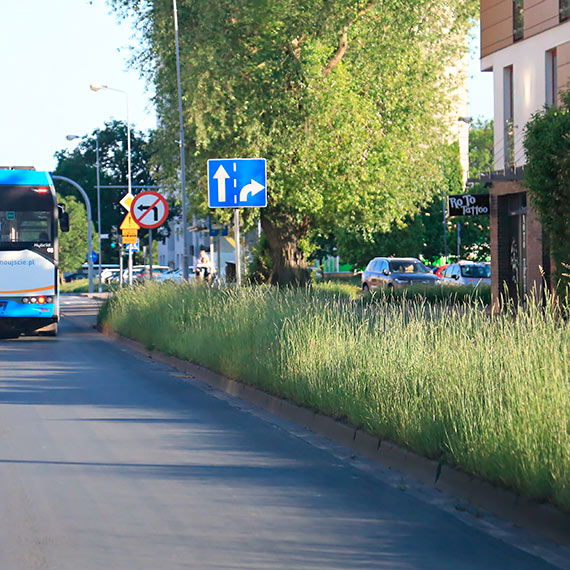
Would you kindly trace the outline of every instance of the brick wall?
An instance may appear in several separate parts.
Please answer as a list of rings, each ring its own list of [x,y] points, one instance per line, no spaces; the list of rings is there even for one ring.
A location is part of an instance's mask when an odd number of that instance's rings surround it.
[[[490,229],[492,284],[492,295],[495,303],[505,291],[506,287],[513,292],[515,288],[512,279],[512,274],[510,254],[511,238],[511,222],[512,218],[509,214],[509,205],[514,195],[524,195],[527,191],[517,181],[495,181],[491,187],[490,206]],[[543,271],[548,272],[548,261],[543,250],[543,231],[536,212],[527,199],[526,217],[527,292],[535,291],[542,297],[543,285]]]

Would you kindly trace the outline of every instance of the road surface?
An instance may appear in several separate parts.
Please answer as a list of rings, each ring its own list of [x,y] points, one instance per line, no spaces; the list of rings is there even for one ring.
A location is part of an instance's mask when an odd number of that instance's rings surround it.
[[[95,304],[87,298],[63,297],[64,317],[58,338],[32,337],[0,341],[0,570],[65,570],[284,569],[495,569],[537,570],[553,566],[468,520],[471,515],[456,515],[420,498],[339,456],[322,440],[263,411],[191,381],[171,368],[134,353],[94,331]]]

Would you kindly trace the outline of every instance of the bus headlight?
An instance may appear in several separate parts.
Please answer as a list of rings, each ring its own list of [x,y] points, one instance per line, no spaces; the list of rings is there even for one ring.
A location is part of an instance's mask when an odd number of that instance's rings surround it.
[[[53,297],[47,296],[49,297],[46,297],[45,301],[47,302],[45,303],[52,304],[53,302]]]
[[[24,304],[28,304],[30,302],[29,298],[25,297],[22,299],[22,303]]]

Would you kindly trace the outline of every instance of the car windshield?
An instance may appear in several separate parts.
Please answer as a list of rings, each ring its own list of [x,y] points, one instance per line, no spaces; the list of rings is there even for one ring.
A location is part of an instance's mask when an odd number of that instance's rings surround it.
[[[429,271],[421,262],[413,260],[390,260],[389,264],[391,272],[398,273],[418,273],[422,274],[429,273]]]
[[[491,270],[489,266],[485,265],[461,265],[461,276],[468,278],[490,278],[491,274]]]

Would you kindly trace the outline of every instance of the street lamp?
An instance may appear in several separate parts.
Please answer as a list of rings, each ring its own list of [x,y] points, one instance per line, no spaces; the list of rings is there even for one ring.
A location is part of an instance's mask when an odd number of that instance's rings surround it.
[[[177,72],[178,105],[179,109],[180,145],[181,180],[182,202],[183,244],[184,249],[182,261],[183,261],[183,278],[186,282],[189,276],[188,273],[188,259],[189,251],[187,235],[187,215],[186,192],[185,167],[184,130],[182,99],[180,64],[179,39],[177,8],[176,0],[173,0],[174,29],[175,33],[176,68]]]
[[[443,207],[443,218],[444,240],[444,258],[447,263],[448,250],[447,229],[447,201],[445,187],[445,155],[443,155],[442,160],[443,189],[442,195]],[[458,117],[456,122],[462,122],[467,124],[471,123],[473,119],[468,116],[464,117]],[[460,228],[458,231],[458,241],[460,238]],[[458,249],[458,258],[459,256],[459,247]]]
[[[101,238],[101,211],[100,188],[100,172],[99,151],[98,134],[95,135],[96,149],[96,181],[97,203],[97,217],[98,239],[99,258],[98,271],[98,292],[102,293],[102,245]],[[65,136],[68,142],[82,137],[77,135],[70,134]],[[88,255],[92,255],[90,251]]]
[[[124,94],[126,99],[127,134],[127,156],[128,168],[127,177],[128,195],[132,196],[131,167],[131,138],[130,133],[129,110],[129,102],[128,93],[125,91],[97,83],[91,83],[90,88],[92,91],[107,90],[118,92]],[[132,285],[133,253],[132,248],[129,248],[128,263],[128,284]]]

